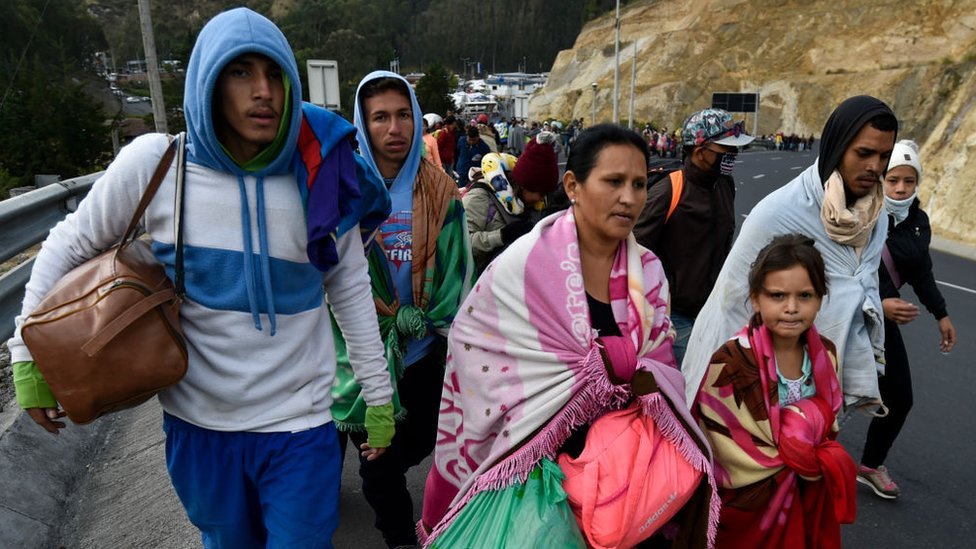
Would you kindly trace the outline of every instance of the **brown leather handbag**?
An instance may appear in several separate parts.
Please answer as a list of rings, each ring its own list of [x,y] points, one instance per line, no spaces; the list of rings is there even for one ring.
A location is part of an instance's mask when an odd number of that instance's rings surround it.
[[[186,374],[188,360],[186,346],[179,323],[179,310],[183,295],[182,200],[185,146],[182,135],[172,141],[161,159],[120,243],[73,269],[56,284],[24,322],[21,333],[36,365],[69,418],[77,424],[89,423],[104,414],[135,406],[149,399],[159,391],[176,383]],[[178,157],[175,227],[176,237],[176,288],[154,256],[147,242],[136,238],[139,221],[159,187],[173,160],[174,154]]]

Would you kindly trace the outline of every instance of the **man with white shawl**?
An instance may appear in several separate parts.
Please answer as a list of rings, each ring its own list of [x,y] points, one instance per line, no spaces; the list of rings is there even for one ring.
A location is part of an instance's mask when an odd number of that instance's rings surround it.
[[[713,353],[747,322],[752,313],[749,305],[747,275],[760,250],[775,236],[787,233],[801,233],[813,238],[826,263],[829,290],[816,320],[817,331],[836,343],[845,402],[849,406],[868,407],[880,404],[877,375],[883,369],[884,333],[877,272],[887,232],[887,217],[883,215],[883,192],[881,182],[896,139],[898,119],[884,102],[869,96],[854,96],[842,102],[829,117],[822,134],[820,154],[816,162],[794,179],[759,202],[750,213],[722,269],[715,286],[697,319],[682,366],[685,377],[688,402],[693,402]]]

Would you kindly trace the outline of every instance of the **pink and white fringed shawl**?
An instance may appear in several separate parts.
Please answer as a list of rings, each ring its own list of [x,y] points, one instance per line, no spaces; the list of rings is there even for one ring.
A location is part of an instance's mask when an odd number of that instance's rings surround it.
[[[422,539],[430,541],[448,527],[463,506],[476,494],[522,482],[543,457],[552,458],[576,427],[589,423],[604,412],[622,407],[632,396],[629,385],[613,385],[608,378],[595,332],[591,326],[581,267],[575,219],[572,210],[545,218],[528,234],[517,241],[490,265],[460,308],[451,329],[433,467],[426,482],[423,517],[418,529]],[[630,236],[619,247],[610,276],[609,286],[612,310],[622,335],[629,337],[637,350],[637,368],[652,372],[661,390],[640,398],[643,407],[694,466],[708,475],[712,488],[713,503],[708,538],[713,540],[718,502],[711,476],[710,457],[702,452],[671,410],[685,411],[682,377],[675,367],[672,349],[673,334],[668,316],[668,285],[659,260]],[[689,414],[685,420],[699,440],[705,439]]]

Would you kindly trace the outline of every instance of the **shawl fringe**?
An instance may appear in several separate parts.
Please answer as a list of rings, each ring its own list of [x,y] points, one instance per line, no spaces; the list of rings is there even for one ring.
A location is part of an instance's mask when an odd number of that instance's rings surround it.
[[[614,385],[609,381],[598,343],[594,343],[585,357],[578,363],[584,375],[584,388],[571,398],[563,408],[527,443],[478,477],[462,499],[455,504],[429,534],[424,533],[422,546],[426,547],[451,525],[459,512],[478,494],[485,491],[500,490],[521,482],[525,482],[533,468],[544,458],[554,459],[557,450],[569,437],[575,428],[590,422],[602,412],[623,407],[632,395],[625,385]],[[420,520],[417,527],[419,540],[421,530],[425,530]]]
[[[418,541],[419,547],[425,547],[428,545],[428,541],[432,541],[431,536],[427,532],[422,520],[418,520],[415,526],[415,530]]]

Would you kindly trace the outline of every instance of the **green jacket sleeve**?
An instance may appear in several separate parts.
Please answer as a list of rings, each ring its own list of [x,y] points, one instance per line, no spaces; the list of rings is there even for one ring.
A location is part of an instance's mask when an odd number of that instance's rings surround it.
[[[450,205],[441,231],[436,244],[436,263],[431,294],[426,315],[435,331],[445,337],[455,316],[472,285],[473,280],[474,266],[468,232],[465,212],[460,200],[453,200]]]
[[[23,409],[36,408],[56,408],[58,404],[46,381],[36,367],[35,362],[31,361],[13,363],[12,367],[17,404]]]
[[[379,406],[373,406],[367,407],[365,415],[365,427],[367,434],[367,442],[371,448],[384,448],[390,446],[393,437],[395,433],[394,410],[393,403],[389,403]]]

